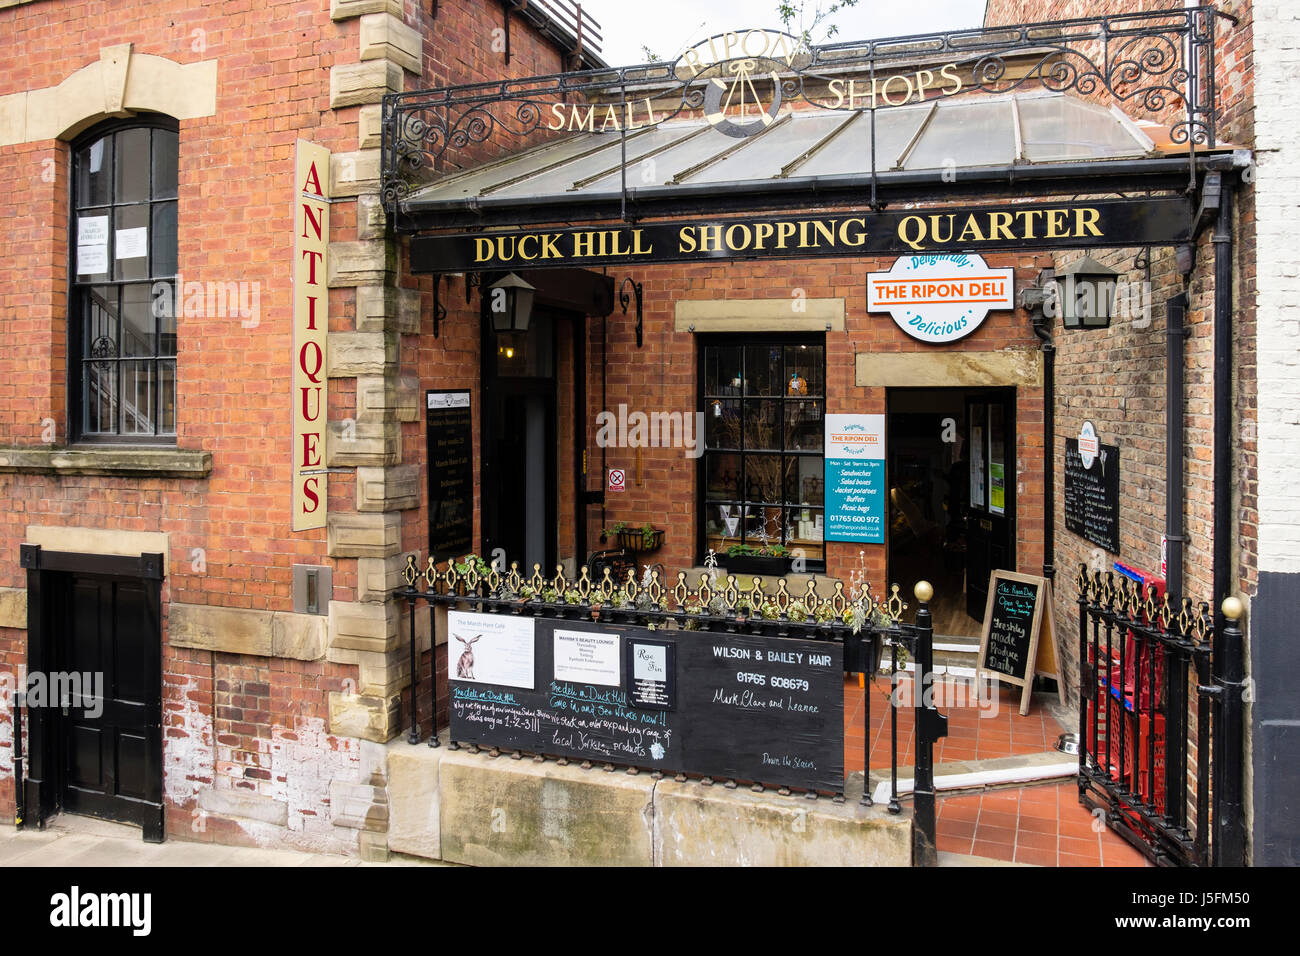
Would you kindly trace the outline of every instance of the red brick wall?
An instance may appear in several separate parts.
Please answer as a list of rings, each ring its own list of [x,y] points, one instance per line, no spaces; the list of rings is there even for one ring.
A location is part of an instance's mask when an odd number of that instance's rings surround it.
[[[171,832],[212,836],[223,828],[192,829],[195,789],[222,775],[235,786],[261,792],[278,784],[265,765],[271,737],[328,721],[327,694],[355,678],[355,667],[189,651],[166,646],[166,609],[171,601],[281,611],[291,610],[291,568],[294,563],[332,564],[335,600],[353,599],[356,562],[327,558],[325,531],[290,531],[290,408],[289,403],[293,166],[295,140],[303,137],[340,153],[358,149],[358,108],[330,109],[329,68],[358,61],[359,22],[330,20],[328,0],[271,0],[255,7],[197,6],[173,0],[144,5],[118,0],[87,5],[59,0],[0,10],[0,95],[55,86],[115,43],[184,64],[215,59],[218,64],[216,115],[180,122],[178,270],[189,279],[259,283],[260,322],[245,328],[239,317],[178,320],[177,446],[212,452],[213,472],[206,480],[0,474],[0,587],[25,587],[17,556],[29,524],[61,525],[170,533],[170,573],[163,585],[167,781]],[[62,142],[0,147],[0,317],[0,443],[41,444],[45,418],[57,423],[57,443],[65,443],[69,150]],[[561,54],[516,18],[512,26],[512,64],[490,49],[500,6],[461,0],[443,0],[435,21],[427,4],[407,0],[406,21],[428,36],[424,77],[406,77],[407,88],[557,71]],[[403,342],[401,368],[434,388],[477,380],[477,319],[456,315],[447,323],[452,337],[427,345],[411,337]],[[338,421],[355,415],[355,381],[331,380],[329,418]],[[330,291],[331,331],[354,329],[355,293],[342,289]],[[330,480],[330,510],[355,511],[355,476],[335,473]],[[332,206],[332,240],[357,238],[356,205],[348,200]],[[0,630],[0,664],[24,661],[25,631]],[[424,517],[408,512],[404,545],[419,546]],[[423,446],[423,422],[404,426],[404,447]],[[0,814],[12,807],[12,779],[0,776]],[[330,750],[346,743],[314,731],[316,744]]]
[[[921,352],[937,350],[905,335],[887,315],[865,313],[865,273],[889,270],[893,258],[830,259],[720,264],[678,264],[639,269],[633,277],[644,284],[645,324],[643,349],[635,348],[634,318],[616,310],[610,321],[608,348],[608,397],[604,407],[615,411],[621,402],[633,410],[692,413],[698,410],[698,345],[694,334],[674,331],[675,303],[681,300],[790,298],[797,287],[809,298],[844,298],[846,309],[846,330],[826,332],[826,413],[885,413],[886,390],[855,385],[855,355],[860,352]],[[606,526],[622,519],[638,526],[647,521],[666,530],[663,548],[652,558],[664,564],[672,583],[676,570],[692,568],[704,557],[696,551],[697,519],[696,463],[677,448],[642,448],[642,481],[635,481],[636,449],[609,448],[608,467],[628,469],[629,491],[607,497]],[[1017,427],[1018,505],[1016,566],[1035,573],[1042,563],[1042,388],[1017,389]],[[1038,348],[1025,312],[992,312],[973,335],[943,350],[988,351],[1011,347]],[[885,545],[827,544],[827,574],[845,579],[860,550],[865,550],[873,588],[886,584]],[[593,453],[591,488],[600,480],[595,417],[601,409],[599,390],[599,326],[594,327],[591,341],[593,365],[588,404],[590,410],[588,444]],[[1018,285],[1037,278],[1038,262],[1033,256],[990,255],[985,258],[991,268],[1015,268]],[[599,547],[600,510],[589,509],[590,548]],[[908,594],[915,582],[897,581]]]
[[[1079,563],[1101,558],[1106,569],[1115,558],[1064,529],[1061,498],[1064,437],[1076,435],[1084,418],[1093,418],[1104,442],[1121,445],[1121,560],[1158,574],[1164,518],[1165,299],[1179,289],[1167,250],[1152,255],[1153,324],[1142,330],[1127,322],[1116,322],[1108,332],[1058,333],[1057,458],[1057,620],[1067,622],[1075,620],[1073,577]],[[1218,601],[1225,595],[1212,595],[1213,503],[1216,493],[1233,496],[1235,585],[1241,594],[1252,595],[1257,582],[1258,486],[1257,444],[1254,191],[1248,181],[1236,189],[1234,200],[1233,406],[1234,487],[1216,490],[1213,483],[1213,250],[1207,229],[1196,246],[1196,266],[1190,281],[1185,371],[1185,594],[1197,600]],[[1228,0],[1214,6],[1238,19],[1236,26],[1221,18],[1215,23],[1218,140],[1249,148],[1254,143],[1253,58],[1253,12],[1250,0]],[[1182,8],[1175,0],[989,0],[985,25],[1108,15],[1135,11]],[[1137,249],[1092,253],[1136,282],[1146,278],[1131,268]],[[1161,114],[1147,115],[1132,102],[1117,104],[1132,117],[1178,123],[1181,104],[1173,100]],[[1072,684],[1075,672],[1073,655],[1067,655]],[[1075,256],[1062,255],[1061,265]]]

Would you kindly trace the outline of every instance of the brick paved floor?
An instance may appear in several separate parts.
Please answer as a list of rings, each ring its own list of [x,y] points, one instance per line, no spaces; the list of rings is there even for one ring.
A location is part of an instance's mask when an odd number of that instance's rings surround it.
[[[1144,866],[1146,859],[1108,828],[1095,829],[1093,816],[1078,803],[1076,784],[1055,782],[938,798],[937,840],[939,850],[1013,862],[1055,866]],[[996,758],[1052,751],[1057,738],[1065,730],[1038,697],[1025,717],[1019,714],[1020,688],[1005,687],[983,701],[948,682],[936,703],[949,719],[949,735],[935,745],[935,763]],[[871,769],[878,775],[890,766],[889,682],[885,676],[868,683],[865,693],[870,695],[871,727],[865,727],[865,696],[855,676],[845,681],[845,726],[846,770],[861,771],[868,732],[871,740]],[[898,712],[898,762],[904,768],[912,763],[914,717],[910,705]],[[910,678],[903,678],[904,691],[910,690]]]

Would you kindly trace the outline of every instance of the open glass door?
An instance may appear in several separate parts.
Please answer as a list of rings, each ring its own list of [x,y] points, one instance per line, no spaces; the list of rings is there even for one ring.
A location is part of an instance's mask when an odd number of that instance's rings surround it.
[[[990,572],[999,569],[1015,570],[1014,529],[1015,482],[1014,439],[1014,392],[1002,391],[968,398],[966,415],[969,447],[969,511],[967,524],[966,579],[967,614],[978,621],[985,613]]]

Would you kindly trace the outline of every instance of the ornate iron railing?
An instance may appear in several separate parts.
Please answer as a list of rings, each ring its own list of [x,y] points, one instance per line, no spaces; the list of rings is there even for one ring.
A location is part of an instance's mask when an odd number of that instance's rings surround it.
[[[663,586],[658,569],[647,569],[640,581],[633,571],[622,584],[615,583],[608,569],[594,582],[583,565],[577,578],[571,581],[559,565],[553,577],[543,577],[539,563],[526,578],[515,563],[504,573],[471,556],[440,568],[430,556],[422,569],[411,554],[402,573],[406,586],[393,594],[408,607],[410,669],[409,744],[421,743],[419,696],[420,663],[416,619],[417,602],[462,606],[481,612],[556,618],[586,619],[634,625],[839,642],[844,646],[844,672],[873,673],[880,670],[884,649],[888,646],[891,692],[898,680],[900,651],[914,656],[916,686],[929,687],[933,679],[933,631],[928,604],[933,592],[924,581],[914,589],[918,602],[914,624],[902,621],[908,607],[893,584],[887,597],[876,596],[865,583],[848,596],[838,580],[830,597],[820,596],[811,580],[802,595],[794,595],[783,577],[769,593],[755,576],[749,589],[741,589],[735,575],[718,576],[702,571],[694,588],[687,583],[687,572],[678,572],[673,587]],[[913,860],[916,865],[932,866],[937,862],[933,744],[946,734],[946,720],[937,710],[931,695],[917,692],[913,827]],[[891,756],[889,813],[901,813],[898,786],[898,711],[901,695],[890,693]],[[870,779],[872,734],[865,733],[862,806],[873,805]],[[428,746],[439,747],[437,667],[431,667],[432,723]],[[864,695],[865,721],[871,727],[870,692]],[[431,633],[430,648],[438,646]]]
[[[1159,865],[1208,865],[1213,862],[1214,833],[1222,823],[1218,798],[1225,787],[1211,787],[1212,758],[1223,717],[1216,704],[1221,676],[1214,673],[1214,621],[1209,605],[1184,598],[1177,604],[1151,586],[1144,594],[1133,580],[1081,567],[1078,576],[1080,695],[1079,720],[1079,800],[1104,816],[1108,824]],[[1214,772],[1239,772],[1240,752],[1214,758],[1222,763]]]
[[[1127,110],[1153,118],[1177,118],[1171,125],[1172,141],[1189,146],[1193,164],[1196,146],[1213,147],[1217,141],[1215,38],[1217,18],[1233,18],[1205,6],[806,46],[783,46],[779,55],[768,49],[753,57],[742,39],[764,31],[737,31],[734,36],[737,56],[710,63],[703,69],[682,59],[615,68],[587,70],[391,94],[383,98],[382,187],[385,205],[393,214],[410,191],[438,174],[465,167],[464,152],[491,143],[494,155],[528,145],[531,134],[547,134],[553,104],[579,102],[613,105],[620,114],[649,96],[658,105],[646,127],[703,109],[712,89],[748,76],[772,76],[772,113],[786,103],[873,114],[872,153],[874,157],[874,112],[914,102],[910,79],[901,101],[889,96],[890,79],[914,72],[921,99],[939,94],[940,78],[925,64],[950,66],[965,79],[950,95],[1005,93],[1027,85],[1105,98]],[[850,96],[829,104],[824,91],[831,79],[855,76],[872,91],[867,106]],[[609,133],[627,138],[627,122]],[[1027,61],[1014,71],[1007,66],[1012,58]],[[886,82],[877,96],[877,80]]]

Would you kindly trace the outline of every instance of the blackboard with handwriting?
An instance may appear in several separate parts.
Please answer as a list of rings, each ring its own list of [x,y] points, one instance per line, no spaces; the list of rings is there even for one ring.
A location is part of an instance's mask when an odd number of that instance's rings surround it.
[[[535,618],[534,687],[493,686],[450,677],[450,737],[460,743],[643,768],[836,793],[844,790],[843,657],[839,643],[720,633],[659,630],[627,625]],[[566,644],[575,633],[619,638],[617,677],[593,665],[599,684],[555,678],[574,660]],[[636,671],[636,649],[643,650],[646,666]]]
[[[1039,664],[1039,645],[1046,627],[1048,641],[1055,642],[1050,581],[1045,578],[996,569],[990,576],[987,601],[977,665],[980,676],[995,676],[999,681],[1022,687],[1020,714],[1027,714],[1034,675],[1044,673]],[[1054,670],[1057,658],[1054,642],[1050,659]]]
[[[437,561],[461,557],[472,550],[473,493],[474,489],[471,406],[469,391],[428,390],[426,394],[426,411],[429,553]]]
[[[1118,446],[1101,444],[1092,468],[1085,468],[1079,453],[1077,439],[1066,438],[1064,505],[1065,523],[1068,530],[1116,555],[1120,552],[1119,525],[1120,451]]]

